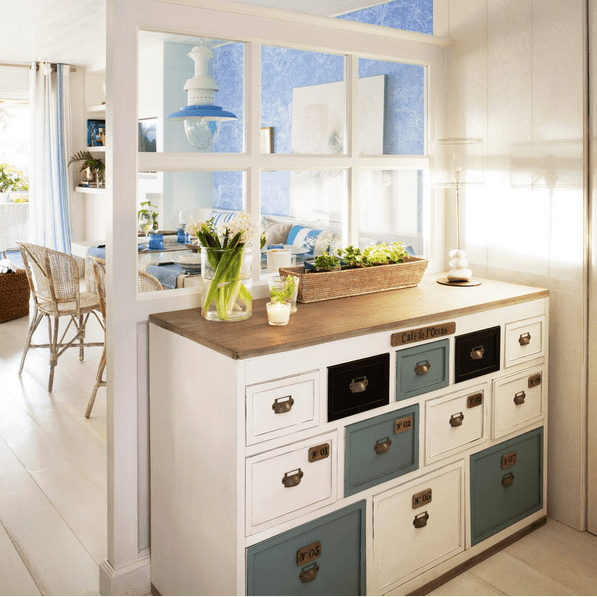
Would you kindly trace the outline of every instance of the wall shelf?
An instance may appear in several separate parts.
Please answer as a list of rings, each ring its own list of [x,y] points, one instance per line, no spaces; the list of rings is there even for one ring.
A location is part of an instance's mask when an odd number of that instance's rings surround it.
[[[92,153],[105,153],[107,147],[103,146],[87,146],[86,150]]]
[[[88,194],[96,194],[101,195],[105,194],[106,189],[104,188],[90,187],[86,187],[76,186],[74,189],[75,192],[78,192]]]
[[[98,104],[100,105],[91,106],[87,108],[87,112],[105,112],[106,108],[106,104]]]

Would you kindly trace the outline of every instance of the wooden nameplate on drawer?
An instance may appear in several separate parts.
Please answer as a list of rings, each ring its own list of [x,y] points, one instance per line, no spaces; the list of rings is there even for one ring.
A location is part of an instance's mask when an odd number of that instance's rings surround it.
[[[534,531],[545,525],[548,517],[544,516],[515,533],[490,547],[488,549],[473,557],[416,590],[407,595],[426,595],[476,565]]]

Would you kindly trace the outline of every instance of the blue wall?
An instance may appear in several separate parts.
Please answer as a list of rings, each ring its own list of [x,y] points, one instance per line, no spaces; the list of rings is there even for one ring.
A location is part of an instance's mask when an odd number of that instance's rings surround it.
[[[274,127],[274,152],[279,153],[291,153],[292,88],[341,81],[344,77],[344,57],[284,48],[263,46],[262,54],[262,127]],[[384,154],[422,155],[424,150],[424,67],[371,60],[360,60],[359,77],[386,74],[386,87],[384,133]],[[243,130],[244,65],[242,44],[228,44],[217,49],[214,64],[215,77],[220,87],[216,100],[217,104],[239,116],[239,122],[223,123],[220,135],[213,150],[217,152],[242,152],[244,147]],[[433,0],[397,0],[340,16],[339,18],[429,34],[433,33]],[[261,212],[267,214],[288,215],[290,172],[276,172],[263,175]],[[214,207],[221,209],[243,209],[239,173],[217,172],[214,176]]]

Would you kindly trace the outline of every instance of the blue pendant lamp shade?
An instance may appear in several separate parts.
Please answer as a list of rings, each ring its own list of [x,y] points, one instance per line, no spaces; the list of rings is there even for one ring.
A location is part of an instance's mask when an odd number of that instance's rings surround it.
[[[219,134],[219,126],[222,121],[233,120],[237,118],[233,113],[226,111],[221,107],[214,105],[215,93],[218,89],[217,83],[209,73],[209,64],[214,56],[213,50],[205,45],[201,45],[193,48],[188,55],[195,61],[195,76],[191,79],[187,80],[184,87],[187,92],[188,100],[188,105],[168,115],[167,119],[184,120],[185,132],[188,139],[196,148],[205,149],[211,146]]]

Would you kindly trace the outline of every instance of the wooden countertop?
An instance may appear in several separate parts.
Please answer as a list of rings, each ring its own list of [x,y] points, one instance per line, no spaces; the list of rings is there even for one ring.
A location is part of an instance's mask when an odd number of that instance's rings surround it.
[[[382,331],[390,331],[429,323],[547,297],[549,292],[544,289],[487,280],[477,287],[451,287],[436,283],[439,274],[428,274],[417,287],[304,304],[297,303],[298,311],[292,314],[288,326],[275,327],[268,325],[265,304],[266,298],[253,301],[253,313],[250,319],[237,322],[214,322],[203,319],[198,308],[153,314],[148,318],[151,323],[201,344],[234,359],[245,359]]]

